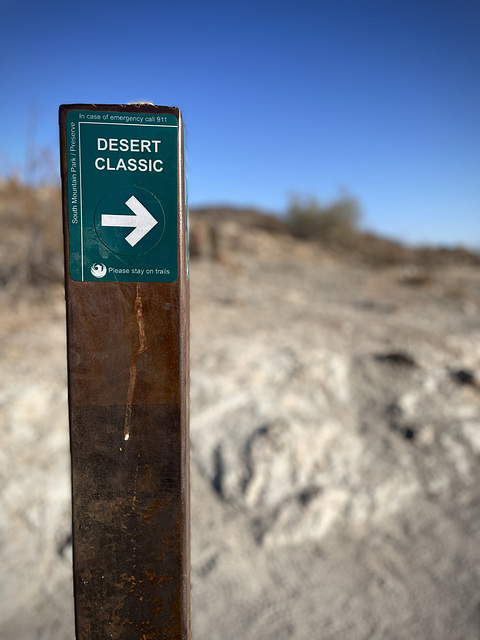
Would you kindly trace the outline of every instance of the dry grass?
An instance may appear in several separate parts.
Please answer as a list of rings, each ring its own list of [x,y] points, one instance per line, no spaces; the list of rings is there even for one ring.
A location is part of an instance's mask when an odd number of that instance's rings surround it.
[[[14,293],[25,288],[49,286],[49,284],[63,282],[63,250],[61,200],[60,189],[53,187],[34,188],[23,185],[12,179],[4,182],[0,182],[0,223],[2,230],[2,242],[0,246],[0,284]]]

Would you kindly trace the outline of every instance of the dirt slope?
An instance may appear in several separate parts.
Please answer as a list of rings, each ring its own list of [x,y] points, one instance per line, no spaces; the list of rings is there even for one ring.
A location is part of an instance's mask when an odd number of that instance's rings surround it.
[[[480,638],[480,334],[480,273],[477,265],[431,265],[421,269],[408,263],[379,270],[294,239],[280,231],[227,219],[195,228],[203,256],[191,263],[192,311],[192,525],[193,627],[195,640],[309,640],[426,639],[469,640]],[[1,437],[0,505],[0,637],[6,640],[65,640],[73,638],[69,524],[69,474],[63,294],[60,286],[26,296],[2,294],[0,426]]]

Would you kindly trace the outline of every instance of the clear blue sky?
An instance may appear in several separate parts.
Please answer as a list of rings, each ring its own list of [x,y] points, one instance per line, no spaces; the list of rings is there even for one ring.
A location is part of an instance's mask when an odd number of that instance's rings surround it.
[[[60,103],[120,103],[142,100],[181,107],[187,127],[189,196],[191,206],[212,203],[250,204],[275,213],[285,211],[290,193],[313,196],[324,202],[336,198],[342,188],[360,200],[364,227],[408,241],[480,246],[480,3],[476,0],[322,0],[234,2],[211,0],[143,1],[21,2],[17,0],[0,0],[0,77],[1,81],[0,176],[15,172],[41,178],[42,171],[29,162],[26,149],[50,149],[54,175],[58,165],[57,109]]]

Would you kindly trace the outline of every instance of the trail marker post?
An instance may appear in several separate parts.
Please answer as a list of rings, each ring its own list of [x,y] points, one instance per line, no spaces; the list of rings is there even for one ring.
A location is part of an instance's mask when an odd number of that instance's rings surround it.
[[[59,107],[65,246],[69,403],[72,466],[74,587],[77,640],[179,640],[190,639],[189,548],[189,472],[188,401],[189,379],[189,292],[184,181],[182,120],[179,109],[149,105],[75,105]]]

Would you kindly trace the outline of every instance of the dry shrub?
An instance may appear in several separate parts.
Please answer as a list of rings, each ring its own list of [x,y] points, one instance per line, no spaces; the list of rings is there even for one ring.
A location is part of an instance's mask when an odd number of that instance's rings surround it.
[[[292,199],[287,214],[287,222],[293,234],[298,237],[309,239],[322,239],[332,241],[348,241],[357,234],[357,228],[360,218],[360,207],[357,201],[353,198],[345,196],[327,205],[322,205],[314,198],[302,199],[297,196]]]
[[[0,182],[0,222],[2,230],[2,242],[0,246],[0,282],[3,286],[15,292],[30,287],[42,287],[63,281],[63,252],[62,229],[61,196],[59,188],[46,186],[36,188],[22,184],[13,179]]]
[[[356,199],[346,196],[324,206],[313,198],[302,199],[297,196],[293,199],[287,213],[286,221],[291,234],[302,239],[318,242],[336,252],[340,258],[363,263],[373,267],[382,268],[413,264],[416,268],[429,268],[442,265],[461,265],[480,266],[480,253],[460,247],[436,247],[432,246],[408,247],[400,242],[371,233],[358,230],[360,218],[360,207]],[[415,286],[424,286],[430,284],[429,276],[423,276],[406,283]]]

